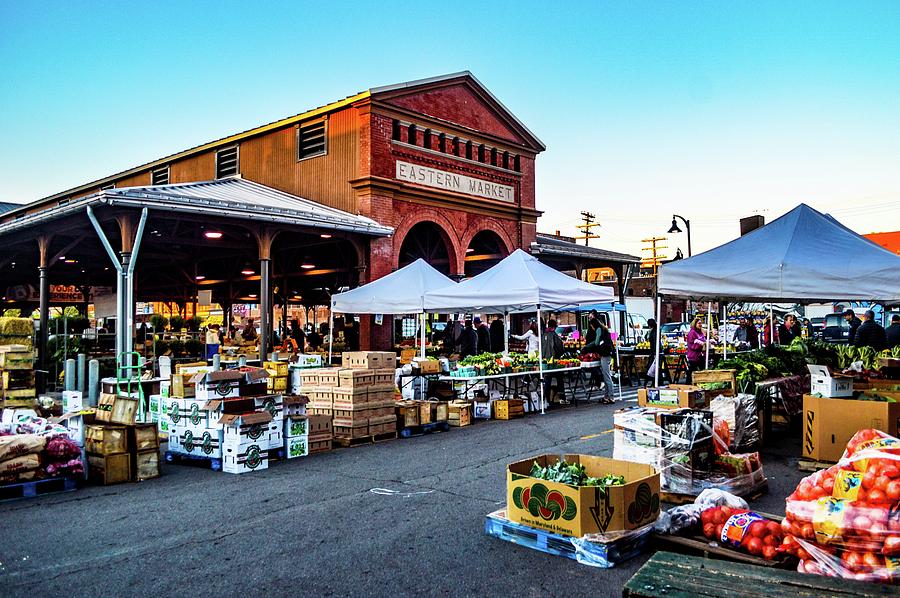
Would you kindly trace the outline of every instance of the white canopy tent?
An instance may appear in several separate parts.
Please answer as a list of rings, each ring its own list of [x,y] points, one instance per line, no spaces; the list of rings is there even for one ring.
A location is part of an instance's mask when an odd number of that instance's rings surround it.
[[[571,309],[583,304],[591,304],[614,301],[615,296],[612,288],[587,283],[558,271],[542,263],[536,257],[518,249],[493,267],[478,275],[455,285],[431,291],[425,294],[424,308],[428,311],[445,313],[469,311],[500,311],[504,313],[508,333],[508,314],[536,311],[537,315],[539,347],[539,354],[542,350],[541,311],[546,310],[554,311]],[[541,384],[541,409],[544,413],[543,384]],[[539,374],[543,378],[543,364],[539,358]]]
[[[456,286],[454,282],[420,258],[410,264],[374,281],[351,290],[333,295],[330,304],[329,327],[330,337],[333,341],[333,312],[360,314],[422,314],[422,321],[420,325],[421,351],[424,358],[425,335],[424,308],[424,296],[429,290]],[[332,341],[329,345],[329,364],[332,356]]]
[[[803,203],[796,208],[765,226],[719,247],[687,259],[661,265],[658,276],[658,295],[703,300],[730,300],[813,303],[839,300],[900,302],[900,257],[890,252],[849,229],[830,216],[823,214]],[[658,298],[656,310],[659,314],[662,301]],[[657,360],[660,331],[657,327]]]

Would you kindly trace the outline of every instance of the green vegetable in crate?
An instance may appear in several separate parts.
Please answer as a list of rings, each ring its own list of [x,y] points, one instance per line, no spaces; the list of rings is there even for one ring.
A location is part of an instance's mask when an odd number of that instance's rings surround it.
[[[591,477],[586,475],[586,469],[583,465],[575,463],[569,464],[564,460],[560,460],[555,464],[548,467],[543,467],[535,461],[529,475],[536,478],[574,486],[593,486],[604,487],[612,485],[624,485],[626,479],[622,476],[609,474],[600,478]]]

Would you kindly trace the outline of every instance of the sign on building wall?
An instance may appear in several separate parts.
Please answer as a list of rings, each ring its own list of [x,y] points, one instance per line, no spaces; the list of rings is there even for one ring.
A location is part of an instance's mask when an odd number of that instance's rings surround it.
[[[515,192],[512,186],[499,184],[468,176],[404,162],[397,160],[396,165],[396,178],[405,181],[435,188],[442,189],[499,201],[510,202],[515,202]]]

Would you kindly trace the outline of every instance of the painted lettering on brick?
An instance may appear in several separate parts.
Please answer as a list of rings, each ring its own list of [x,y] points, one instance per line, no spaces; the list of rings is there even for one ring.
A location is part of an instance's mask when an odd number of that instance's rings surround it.
[[[459,174],[452,173],[397,160],[396,165],[396,178],[402,180],[435,188],[447,190],[504,202],[515,202],[515,192],[513,187]]]

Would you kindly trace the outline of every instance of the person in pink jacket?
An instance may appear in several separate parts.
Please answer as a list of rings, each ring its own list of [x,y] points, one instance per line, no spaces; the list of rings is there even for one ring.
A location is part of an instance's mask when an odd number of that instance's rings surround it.
[[[687,382],[689,385],[692,380],[692,372],[698,370],[704,369],[705,352],[708,341],[702,329],[702,319],[698,317],[692,321],[686,339],[686,355],[688,363]]]

